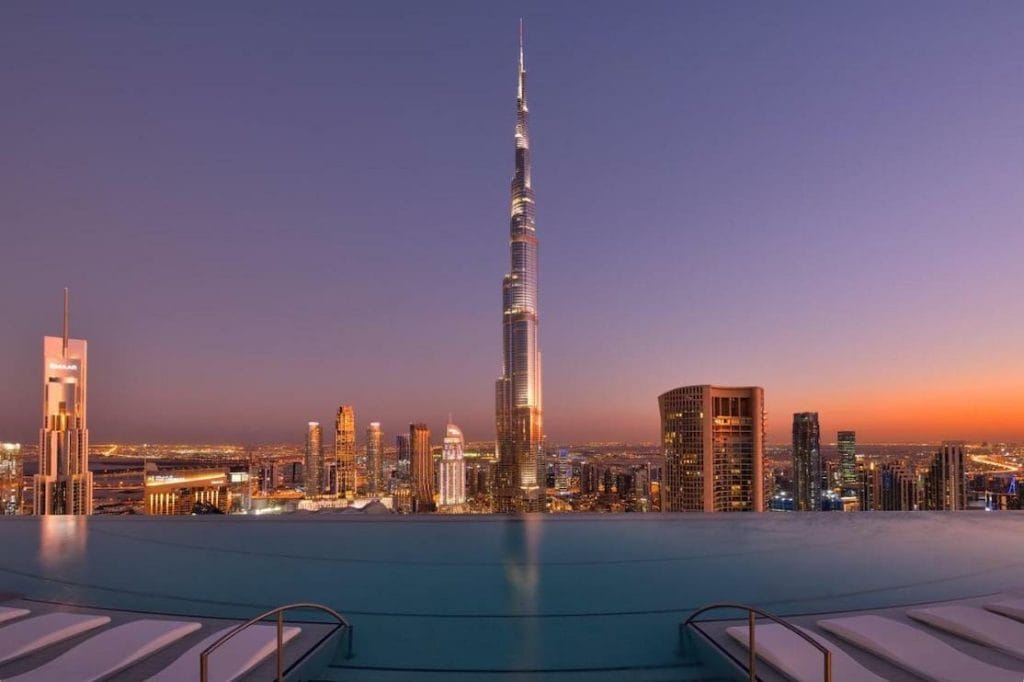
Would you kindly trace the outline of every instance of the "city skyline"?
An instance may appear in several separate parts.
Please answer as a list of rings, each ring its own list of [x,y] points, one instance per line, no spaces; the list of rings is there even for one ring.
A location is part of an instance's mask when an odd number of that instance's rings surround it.
[[[322,8],[275,28],[242,9],[212,14],[172,38],[159,20],[196,19],[187,7],[103,18],[124,25],[113,43],[104,43],[86,12],[5,7],[1,53],[24,97],[0,115],[4,128],[18,132],[0,169],[5,224],[12,226],[0,279],[5,294],[0,440],[31,443],[38,426],[38,336],[53,334],[52,305],[64,284],[76,291],[76,330],[90,340],[90,437],[95,441],[296,441],[303,422],[331,423],[331,411],[343,401],[393,434],[411,421],[441,424],[452,410],[471,440],[491,440],[496,349],[494,275],[504,269],[502,206],[506,206],[509,68],[518,14],[469,10],[424,32],[425,8],[399,18],[364,9]],[[678,385],[763,385],[770,443],[784,443],[793,412],[817,411],[825,443],[840,429],[857,430],[859,441],[1024,440],[1024,407],[1012,397],[1024,378],[1017,352],[1024,327],[1011,313],[1022,281],[1013,258],[1024,249],[1019,223],[1021,141],[1009,133],[1021,105],[1008,55],[1021,54],[1005,16],[949,5],[913,17],[931,30],[917,33],[898,20],[879,28],[856,8],[751,8],[740,17],[726,7],[661,5],[644,18],[594,10],[581,22],[571,5],[526,13],[535,72],[530,97],[544,113],[532,130],[538,142],[536,173],[543,185],[546,395],[549,442],[658,439],[657,395]],[[454,216],[428,238],[401,226],[438,201],[454,207]],[[30,286],[55,243],[79,254],[49,286]],[[884,118],[855,100],[868,94],[885,102]],[[842,40],[813,32],[807,24],[824,21]],[[415,101],[408,115],[392,111],[397,96]],[[165,75],[170,95],[152,86],[153,72]],[[423,110],[431,116],[431,135],[418,135]],[[743,352],[750,333],[762,339],[756,352]],[[409,341],[403,328],[437,330]],[[387,203],[402,188],[408,208]],[[217,87],[236,97],[210,100]]]

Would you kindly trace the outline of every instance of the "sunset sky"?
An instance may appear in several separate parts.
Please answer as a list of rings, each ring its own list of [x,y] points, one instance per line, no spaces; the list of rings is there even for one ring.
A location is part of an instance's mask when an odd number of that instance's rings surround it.
[[[62,287],[72,288],[72,335],[89,340],[91,440],[299,442],[308,419],[331,424],[337,404],[354,404],[360,436],[369,420],[382,421],[388,441],[411,421],[426,421],[437,433],[450,411],[470,441],[494,438],[494,381],[500,372],[501,279],[508,266],[508,194],[513,162],[517,20],[525,16],[540,265],[540,319],[546,429],[550,441],[657,440],[657,394],[685,384],[763,385],[770,442],[787,442],[793,411],[819,411],[826,442],[841,428],[856,429],[860,441],[934,441],[947,438],[1024,440],[1024,2],[589,2],[550,3],[406,2],[0,4],[0,132],[0,440],[35,441],[40,420],[42,335],[60,333]]]

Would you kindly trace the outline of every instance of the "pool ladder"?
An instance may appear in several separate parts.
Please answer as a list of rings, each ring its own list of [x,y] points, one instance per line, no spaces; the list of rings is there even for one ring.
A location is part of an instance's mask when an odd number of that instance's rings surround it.
[[[278,607],[261,614],[234,628],[215,641],[200,654],[200,682],[209,682],[208,662],[210,654],[239,633],[251,626],[272,616],[276,616],[276,674],[274,679],[278,682],[283,682],[284,678],[283,659],[284,637],[284,611],[299,609],[311,609],[325,612],[334,618],[338,624],[334,632],[339,628],[344,628],[346,632],[346,651],[345,658],[351,658],[353,647],[353,627],[347,619],[335,610],[325,605],[313,603],[295,603]]]
[[[749,682],[756,682],[756,668],[757,662],[755,638],[756,620],[758,616],[764,617],[786,628],[806,641],[823,654],[823,682],[832,682],[832,668],[831,653],[828,648],[819,643],[798,627],[768,612],[749,605],[733,603],[715,603],[703,607],[692,613],[679,627],[681,643],[687,628],[698,623],[697,617],[708,611],[723,609],[741,610],[747,612],[748,630],[748,653],[747,670]]]

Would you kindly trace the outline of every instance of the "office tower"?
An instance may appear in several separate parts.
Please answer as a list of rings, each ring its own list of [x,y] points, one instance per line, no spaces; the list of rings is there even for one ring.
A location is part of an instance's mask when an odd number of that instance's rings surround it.
[[[792,445],[794,495],[794,511],[820,511],[822,502],[822,479],[823,470],[820,443],[820,431],[817,412],[805,412],[793,414]]]
[[[966,510],[967,504],[964,441],[944,441],[940,449],[935,455],[925,479],[925,508],[931,510],[956,511]]]
[[[414,503],[414,511],[421,512],[434,511],[433,493],[434,489],[434,469],[431,449],[429,428],[423,423],[410,424],[409,439],[410,443],[411,469]]]
[[[310,421],[307,426],[305,446],[304,473],[305,494],[308,499],[318,497],[323,494],[325,477],[325,468],[324,453],[322,443],[322,431],[319,423]]]
[[[338,408],[335,425],[335,462],[337,475],[336,490],[339,495],[351,499],[355,497],[357,487],[355,422],[354,407],[345,405]]]
[[[384,460],[383,435],[380,422],[371,422],[366,431],[367,486],[369,495],[382,495],[387,493],[386,486]]]
[[[442,457],[440,464],[440,507],[450,509],[466,504],[466,469],[463,452],[464,448],[464,440],[462,432],[456,425],[449,423],[446,428],[446,434],[443,442]]]
[[[93,477],[89,469],[87,414],[87,344],[85,340],[69,338],[69,296],[65,288],[63,337],[43,337],[43,424],[40,431],[38,472],[33,479],[33,514],[64,514],[83,515],[92,513]]]
[[[396,435],[396,447],[397,477],[399,482],[411,482],[411,443],[409,434],[400,434]]]
[[[22,514],[23,463],[21,449],[21,445],[16,443],[0,443],[0,515]]]
[[[569,481],[571,477],[571,463],[569,457],[569,449],[563,447],[558,450],[558,456],[556,464],[556,475],[555,486],[559,494],[567,494],[569,489]]]
[[[498,476],[495,510],[502,513],[543,511],[545,499],[544,489],[541,360],[538,337],[538,273],[534,193],[532,188],[526,83],[521,23],[520,25],[517,108],[515,135],[515,167],[511,187],[510,245],[511,267],[502,284],[503,315],[502,331],[503,345],[503,372],[496,384],[496,424],[498,459]]]
[[[659,396],[662,444],[665,456],[665,478],[661,486],[662,510],[675,512],[692,511],[718,512],[735,511],[764,511],[766,499],[763,469],[764,445],[764,395],[761,387],[722,387],[707,385],[678,387]]]
[[[857,483],[856,452],[856,431],[837,431],[837,450],[839,455],[842,495],[847,496],[854,496]]]

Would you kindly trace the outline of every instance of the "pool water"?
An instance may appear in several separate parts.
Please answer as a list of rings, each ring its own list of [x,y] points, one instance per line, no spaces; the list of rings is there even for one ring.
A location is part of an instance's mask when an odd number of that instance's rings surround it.
[[[368,517],[300,515],[276,517],[8,517],[0,519],[0,591],[80,605],[188,615],[246,617],[280,604],[304,601],[322,602],[349,616],[356,628],[356,660],[360,667],[431,670],[557,670],[664,666],[678,663],[677,625],[690,611],[713,601],[747,602],[781,615],[888,607],[1024,589],[1024,513],[867,513],[702,515],[704,514]]]

